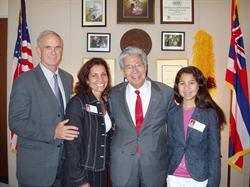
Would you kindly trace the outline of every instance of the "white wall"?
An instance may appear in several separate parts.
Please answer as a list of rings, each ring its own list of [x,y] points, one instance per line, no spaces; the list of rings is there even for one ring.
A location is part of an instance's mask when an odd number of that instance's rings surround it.
[[[135,28],[139,28],[144,30],[150,35],[152,42],[152,49],[148,56],[148,76],[155,81],[156,77],[156,72],[155,59],[189,59],[190,65],[193,59],[192,48],[194,42],[193,38],[198,30],[204,30],[213,37],[214,46],[216,79],[218,87],[216,96],[214,98],[217,103],[221,106],[225,113],[229,122],[230,91],[224,84],[225,73],[226,69],[230,42],[231,6],[231,0],[194,0],[194,24],[160,24],[160,0],[155,0],[155,24],[116,24],[116,18],[117,0],[107,0],[107,27],[81,27],[81,0],[26,0],[26,7],[27,19],[31,40],[34,66],[39,63],[39,59],[35,51],[36,43],[36,39],[41,31],[48,29],[56,31],[64,40],[64,50],[63,59],[60,67],[66,70],[73,75],[75,79],[82,62],[82,57],[91,57],[118,58],[120,51],[120,40],[124,33],[129,30]],[[8,86],[7,95],[8,93],[8,102],[12,83],[12,61],[17,32],[18,20],[18,14],[20,6],[20,0],[9,0],[8,5]],[[111,33],[111,53],[100,53],[86,52],[86,32]],[[185,31],[185,51],[161,51],[161,31]],[[250,14],[250,0],[240,0],[242,29],[245,45],[246,56],[248,69],[248,74],[250,77],[250,24],[249,20]],[[221,187],[227,186],[227,173],[228,167],[227,163],[228,153],[229,125],[222,131],[221,146],[222,159],[221,172]],[[250,153],[244,159],[244,163],[243,172],[241,173],[232,168],[231,177],[231,187],[247,187],[249,184],[249,177]],[[9,181],[11,185],[18,185],[15,176],[15,156],[9,148],[8,152],[9,164]],[[122,82],[123,78],[117,61],[116,68],[116,83]],[[248,76],[248,83],[250,81]]]
[[[7,18],[8,16],[8,0],[0,0],[0,18]]]

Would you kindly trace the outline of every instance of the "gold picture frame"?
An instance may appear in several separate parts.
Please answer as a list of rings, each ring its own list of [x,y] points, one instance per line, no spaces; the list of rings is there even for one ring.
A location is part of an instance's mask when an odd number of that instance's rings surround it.
[[[116,68],[116,58],[103,58],[107,63],[109,67],[111,76],[111,85],[114,86],[116,85],[116,80],[115,82],[116,78],[116,72],[115,74],[116,70],[115,72]],[[86,63],[87,61],[91,59],[92,58],[84,58],[83,56],[82,60],[82,64]]]
[[[156,59],[156,71],[157,81],[161,82],[173,88],[174,84],[175,77],[177,72],[183,67],[189,66],[188,65],[188,59]]]

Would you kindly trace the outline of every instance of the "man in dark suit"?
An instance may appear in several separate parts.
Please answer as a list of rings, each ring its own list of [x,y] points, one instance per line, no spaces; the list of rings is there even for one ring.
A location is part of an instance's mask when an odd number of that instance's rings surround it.
[[[111,165],[110,165],[112,185],[114,187],[137,187],[140,185],[143,187],[165,187],[167,174],[168,158],[168,150],[166,142],[166,136],[165,129],[167,112],[173,107],[175,106],[173,89],[162,83],[153,81],[146,76],[147,68],[146,64],[147,60],[146,54],[140,49],[135,47],[127,47],[120,55],[119,60],[120,68],[124,76],[129,81],[120,84],[112,88],[110,95],[112,105],[113,115],[115,122],[115,129],[111,146]],[[141,110],[137,108],[137,106],[141,106]]]
[[[69,100],[72,93],[73,81],[73,77],[68,73],[58,68],[62,55],[62,40],[60,36],[53,31],[47,30],[41,33],[38,38],[36,51],[42,62],[35,67],[35,68],[21,75],[14,81],[10,97],[9,110],[9,126],[11,131],[18,135],[17,158],[17,178],[19,183],[19,187],[44,186],[49,186],[60,187],[60,180],[61,152],[63,148],[63,140],[72,140],[78,136],[78,128],[73,126],[68,126],[64,125],[69,121],[63,119],[65,106]],[[61,102],[61,106],[56,96],[60,91]],[[57,83],[54,77],[57,77]]]

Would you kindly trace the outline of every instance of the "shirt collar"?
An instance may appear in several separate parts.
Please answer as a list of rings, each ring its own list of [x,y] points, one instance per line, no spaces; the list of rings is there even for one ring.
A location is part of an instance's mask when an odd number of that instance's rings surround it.
[[[41,63],[40,62],[40,66],[45,76],[48,80],[52,79],[54,75],[54,73],[53,73],[49,70]],[[58,75],[58,67],[55,73],[56,74]]]
[[[129,82],[127,86],[128,92],[128,93],[132,93],[131,94],[135,92],[135,90],[139,90],[141,94],[146,94],[148,89],[150,85],[150,84],[149,80],[146,79],[144,83],[139,89],[135,89]]]

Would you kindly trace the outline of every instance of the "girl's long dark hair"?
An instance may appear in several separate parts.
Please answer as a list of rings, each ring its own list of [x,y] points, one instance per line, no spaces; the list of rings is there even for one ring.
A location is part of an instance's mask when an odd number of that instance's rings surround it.
[[[226,124],[226,121],[225,116],[223,111],[216,103],[211,97],[207,89],[207,84],[206,80],[201,71],[197,68],[193,66],[187,66],[189,67],[185,67],[179,70],[176,76],[174,86],[174,97],[177,103],[181,103],[183,101],[183,97],[179,94],[179,91],[178,86],[180,78],[183,73],[192,74],[198,83],[199,87],[195,100],[196,107],[207,110],[209,108],[213,108],[217,111],[218,128],[222,129],[224,124]]]

